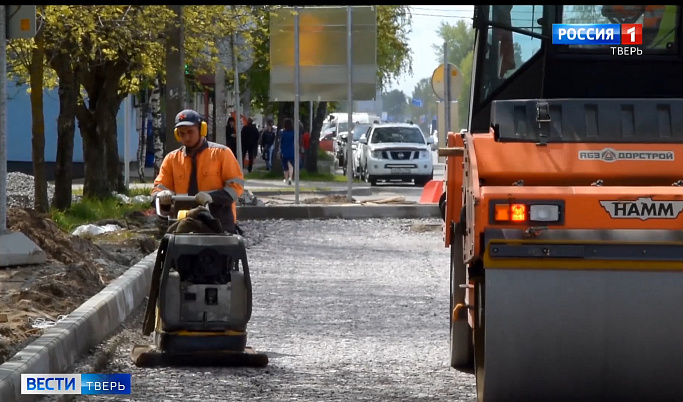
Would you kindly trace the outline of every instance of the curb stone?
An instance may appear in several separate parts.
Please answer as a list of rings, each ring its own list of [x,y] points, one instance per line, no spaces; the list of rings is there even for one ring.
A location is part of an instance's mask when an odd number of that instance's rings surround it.
[[[438,205],[432,204],[388,205],[360,205],[356,204],[344,205],[295,205],[245,206],[237,207],[237,215],[240,220],[257,220],[280,219],[292,220],[301,219],[358,219],[381,218],[416,219],[423,218],[440,218],[441,214]]]
[[[0,366],[0,401],[7,402],[35,401],[45,395],[21,395],[21,374],[40,373],[63,373],[69,370],[78,359],[92,348],[107,338],[147,297],[157,250],[141,260],[54,326],[47,329],[41,336]]]
[[[279,190],[275,189],[273,190],[262,190],[250,191],[255,196],[260,196],[265,197],[267,196],[295,194],[295,191],[291,190]],[[346,195],[349,190],[343,189],[339,189],[335,190],[326,190],[304,191],[299,192],[300,195],[306,194],[307,195]],[[367,196],[372,195],[372,189],[368,187],[369,188],[356,188],[352,189],[352,195],[361,196]]]

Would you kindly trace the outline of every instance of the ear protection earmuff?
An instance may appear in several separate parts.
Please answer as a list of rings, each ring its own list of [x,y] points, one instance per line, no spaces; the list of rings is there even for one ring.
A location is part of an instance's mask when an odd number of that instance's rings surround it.
[[[200,124],[200,133],[201,137],[206,137],[208,133],[208,126],[207,122],[202,119],[201,123]],[[174,135],[177,141],[181,143],[181,140],[176,127],[175,129],[174,127]]]

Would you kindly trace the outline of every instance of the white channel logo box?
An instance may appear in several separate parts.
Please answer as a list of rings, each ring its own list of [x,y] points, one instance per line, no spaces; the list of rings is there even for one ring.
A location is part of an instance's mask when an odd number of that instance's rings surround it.
[[[21,394],[39,394],[43,395],[54,394],[81,394],[81,374],[21,374]],[[29,387],[29,381],[33,382]]]

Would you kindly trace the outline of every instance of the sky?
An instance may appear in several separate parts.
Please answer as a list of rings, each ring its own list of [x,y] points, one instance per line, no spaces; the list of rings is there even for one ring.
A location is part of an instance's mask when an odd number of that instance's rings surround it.
[[[411,5],[412,17],[412,32],[408,35],[409,45],[411,49],[413,61],[413,76],[405,74],[390,86],[389,90],[398,89],[403,91],[407,96],[411,96],[415,86],[422,78],[431,77],[433,72],[441,63],[437,62],[437,58],[432,46],[434,43],[442,47],[443,43],[437,34],[437,30],[442,21],[447,23],[454,24],[460,19],[464,19],[471,24],[471,20],[473,16],[473,5],[438,6],[420,5]]]

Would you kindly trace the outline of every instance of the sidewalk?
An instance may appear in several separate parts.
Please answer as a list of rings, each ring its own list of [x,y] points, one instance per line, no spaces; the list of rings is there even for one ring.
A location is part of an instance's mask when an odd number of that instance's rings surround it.
[[[278,193],[291,194],[292,200],[295,193],[295,183],[293,179],[291,186],[281,179],[250,179],[248,174],[245,169],[245,184],[244,189],[256,194],[265,192],[268,193]],[[299,180],[299,189],[300,193],[328,193],[333,192],[337,193],[344,192],[345,195],[348,188],[348,182],[304,181]],[[146,167],[144,170],[144,176],[146,183],[139,183],[138,171],[135,169],[130,169],[129,189],[142,189],[147,188],[152,189],[155,177],[153,167]],[[363,189],[362,193],[370,193],[370,185],[367,183],[352,183],[353,189]],[[259,155],[255,161],[253,170],[265,170],[265,162]],[[82,190],[83,186],[83,178],[73,180],[72,188],[75,190]]]

